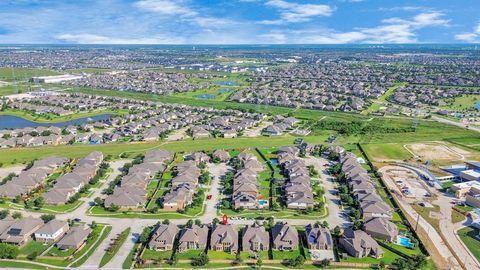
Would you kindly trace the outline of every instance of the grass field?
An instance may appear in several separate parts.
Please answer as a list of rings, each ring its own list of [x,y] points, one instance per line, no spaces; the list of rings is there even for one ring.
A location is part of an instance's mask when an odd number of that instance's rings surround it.
[[[461,229],[457,232],[460,238],[472,253],[477,259],[478,260],[480,260],[480,240],[476,238],[479,232],[478,230],[472,227],[468,227]]]
[[[51,70],[45,69],[40,69],[20,68],[0,68],[0,80],[9,81],[17,80],[18,81],[27,80],[35,76],[39,76],[58,75],[62,74],[62,73]]]
[[[474,107],[475,103],[479,101],[479,99],[478,95],[465,95],[454,98],[453,100],[450,99],[445,101],[448,103],[445,105],[440,106],[440,107],[445,109],[459,111],[463,111],[474,110]]]
[[[378,161],[376,162],[387,160],[407,160],[413,157],[403,146],[403,144],[391,143],[386,144],[369,144],[363,145],[364,149],[367,153],[369,157],[373,158],[372,162],[373,161]]]
[[[237,148],[252,148],[266,146],[281,146],[293,144],[294,137],[288,136],[280,137],[265,137],[247,138],[243,137],[230,139],[221,138],[211,139],[204,139],[200,141],[189,140],[166,142],[155,142],[117,143],[98,145],[74,145],[50,147],[28,148],[22,148],[0,149],[0,163],[6,164],[25,163],[34,159],[38,159],[43,157],[57,155],[74,158],[83,157],[93,151],[102,151],[105,156],[108,155],[117,156],[124,152],[133,155],[155,148],[179,152],[191,152],[199,150],[230,149],[234,146]],[[312,143],[322,143],[329,136],[317,136],[305,137],[306,141]]]
[[[146,260],[155,260],[162,259],[166,260],[171,258],[172,254],[172,251],[158,251],[146,248],[143,254],[142,258]]]

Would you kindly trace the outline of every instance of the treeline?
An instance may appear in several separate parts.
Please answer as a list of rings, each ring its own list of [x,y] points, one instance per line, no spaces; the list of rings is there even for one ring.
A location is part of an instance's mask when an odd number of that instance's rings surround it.
[[[313,129],[328,130],[333,130],[337,131],[340,135],[351,135],[381,133],[399,133],[414,132],[414,129],[411,127],[403,127],[393,126],[387,122],[383,121],[359,121],[355,120],[351,121],[341,121],[335,120],[325,119],[320,121],[315,122],[312,127]]]

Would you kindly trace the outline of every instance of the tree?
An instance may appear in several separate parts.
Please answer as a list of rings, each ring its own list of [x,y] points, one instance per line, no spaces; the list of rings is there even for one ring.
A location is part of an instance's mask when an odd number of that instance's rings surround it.
[[[300,266],[304,264],[305,260],[303,256],[299,255],[295,258],[292,258],[287,260],[287,265],[293,268],[299,267]]]
[[[100,197],[96,197],[94,200],[95,205],[99,206],[103,206],[104,201]]]
[[[142,232],[142,233],[139,238],[139,242],[142,243],[146,243],[149,239],[152,232],[152,228],[150,227],[146,227]]]
[[[221,221],[217,218],[214,218],[212,221],[213,224],[215,225],[219,223]]]
[[[1,210],[0,213],[0,220],[1,220],[5,219],[8,215],[9,214],[9,210],[7,209],[3,210]]]
[[[209,259],[208,255],[204,252],[202,252],[198,257],[193,259],[192,264],[194,266],[203,266],[209,263]]]
[[[187,221],[186,225],[187,227],[191,227],[193,224],[193,219],[192,221],[191,219]]]
[[[55,215],[51,214],[43,214],[42,216],[41,214],[41,218],[45,224],[46,223],[47,223],[52,220],[55,219]]]
[[[19,212],[13,212],[12,217],[12,218],[17,219],[18,219],[22,218],[22,214]]]
[[[170,223],[169,219],[164,219],[162,222],[162,224],[167,225],[171,224]]]
[[[27,255],[27,259],[30,260],[34,260],[36,259],[38,255],[37,251],[33,251],[33,252]]]
[[[45,202],[44,203],[44,198],[41,196],[37,197],[34,201],[34,203],[35,207],[40,208],[42,208],[43,207]]]
[[[263,262],[261,258],[257,259],[255,266],[259,268],[261,268],[263,264]]]
[[[117,212],[120,208],[120,207],[112,203],[108,209],[109,211],[113,212]]]
[[[9,244],[4,243],[0,243],[0,258],[3,259],[14,259],[18,256],[19,252],[19,248],[16,246]]]
[[[333,232],[333,236],[336,237],[340,237],[341,235],[341,229],[338,225],[334,227]]]
[[[94,221],[92,221],[90,227],[92,229],[94,229],[98,226],[96,222]]]
[[[200,219],[196,219],[195,221],[195,225],[200,226],[201,226],[202,223]]]

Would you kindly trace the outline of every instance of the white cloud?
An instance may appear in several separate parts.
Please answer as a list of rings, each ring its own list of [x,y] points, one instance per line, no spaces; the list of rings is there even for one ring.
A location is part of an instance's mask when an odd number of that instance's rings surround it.
[[[268,0],[265,5],[276,8],[280,10],[280,19],[274,20],[265,20],[258,22],[261,24],[279,24],[294,23],[305,22],[310,20],[314,17],[323,16],[329,16],[333,13],[334,9],[328,5],[316,4],[301,4],[293,3],[282,0]]]
[[[456,40],[464,42],[473,43],[480,43],[480,23],[476,23],[478,24],[474,27],[473,32],[468,32],[457,34],[454,37]]]
[[[186,4],[182,1],[160,0],[141,0],[134,3],[134,6],[140,9],[157,13],[165,15],[174,15],[189,16],[193,16],[197,15],[197,12],[193,10],[186,6]]]
[[[67,34],[56,35],[57,39],[68,43],[89,44],[178,44],[186,42],[180,38],[167,37],[159,36],[148,38],[125,38],[111,37],[99,35],[85,33],[79,34]]]
[[[412,43],[417,42],[417,38],[416,31],[425,27],[439,26],[443,27],[448,26],[449,21],[442,18],[443,14],[437,13],[432,14],[426,13],[421,13],[409,19],[392,18],[383,20],[381,25],[375,27],[365,28],[357,28],[352,31],[341,32],[330,29],[321,29],[286,31],[281,33],[290,38],[283,41],[283,43],[296,43],[319,44],[334,44],[357,43]]]

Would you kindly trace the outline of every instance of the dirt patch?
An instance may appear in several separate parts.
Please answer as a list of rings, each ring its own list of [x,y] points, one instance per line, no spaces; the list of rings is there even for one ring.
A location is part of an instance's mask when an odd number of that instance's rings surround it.
[[[411,144],[404,146],[407,148],[417,156],[424,160],[459,160],[464,159],[464,155],[444,145],[434,144],[424,144],[418,143],[416,144]],[[463,153],[468,151],[462,150]]]

